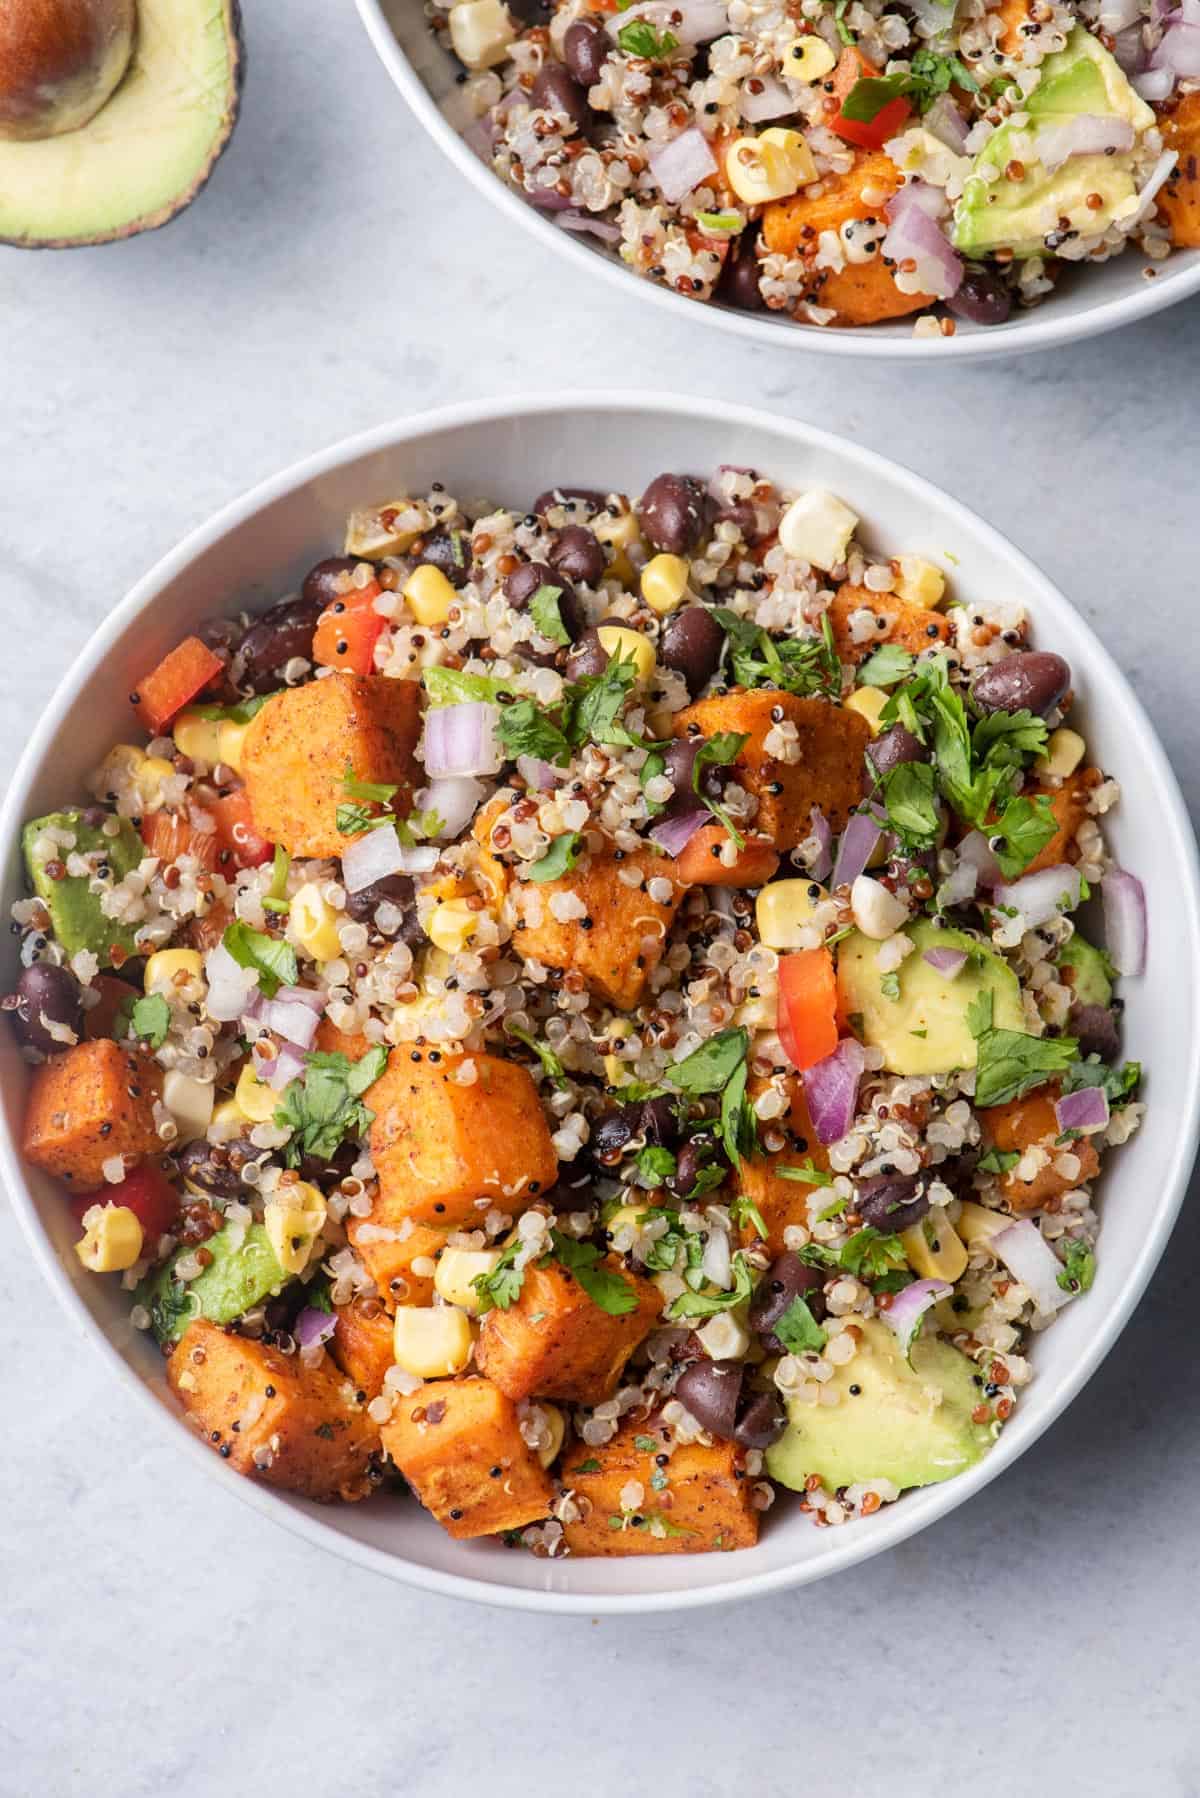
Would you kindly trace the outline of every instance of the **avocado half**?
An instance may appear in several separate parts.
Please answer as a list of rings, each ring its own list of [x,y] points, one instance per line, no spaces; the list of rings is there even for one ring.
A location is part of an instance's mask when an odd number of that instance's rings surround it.
[[[239,0],[138,0],[136,40],[128,69],[109,99],[85,125],[63,134],[31,141],[0,140],[0,243],[29,248],[67,248],[115,241],[161,227],[188,206],[204,186],[229,141],[237,121],[244,64]]]

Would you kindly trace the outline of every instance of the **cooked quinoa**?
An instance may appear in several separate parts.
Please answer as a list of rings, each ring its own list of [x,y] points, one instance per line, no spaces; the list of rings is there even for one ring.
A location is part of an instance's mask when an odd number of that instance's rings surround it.
[[[1200,246],[1200,25],[1189,0],[1178,10],[1154,0],[906,0],[628,0],[591,6],[580,0],[461,0],[426,6],[432,29],[459,66],[468,143],[504,182],[566,229],[593,237],[638,274],[696,300],[785,313],[807,326],[863,325],[913,315],[916,335],[953,335],[957,317],[990,326],[1045,298],[1069,269],[1131,250],[1145,259],[1148,279],[1173,248]]]
[[[542,1555],[712,1551],[751,1546],[777,1494],[822,1527],[870,1513],[981,1458],[1032,1376],[1031,1338],[1092,1285],[1102,1156],[1138,1127],[1140,1068],[1120,1061],[1117,973],[1139,973],[1146,922],[1140,884],[1109,857],[1102,822],[1120,794],[1074,727],[1072,674],[1010,598],[964,605],[922,554],[868,552],[842,499],[727,466],[708,478],[664,473],[632,505],[625,493],[556,488],[519,510],[432,487],[353,514],[343,547],[262,617],[223,617],[179,645],[131,694],[131,730],[73,799],[24,831],[32,895],[13,908],[23,973],[4,1004],[33,1067],[24,1152],[65,1186],[84,1267],[122,1281],[134,1330],[154,1332],[186,1417],[237,1471],[316,1499],[396,1502],[405,1484],[454,1536],[497,1536]],[[1102,898],[1106,947],[1089,918]]]

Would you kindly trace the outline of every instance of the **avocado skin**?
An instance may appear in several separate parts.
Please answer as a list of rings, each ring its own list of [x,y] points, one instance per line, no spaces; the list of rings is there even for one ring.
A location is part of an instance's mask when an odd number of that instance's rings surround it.
[[[794,1490],[802,1490],[807,1477],[816,1474],[830,1491],[873,1479],[887,1479],[902,1489],[943,1482],[980,1461],[992,1442],[992,1426],[971,1421],[980,1397],[976,1364],[949,1343],[922,1335],[913,1343],[911,1367],[904,1359],[896,1334],[879,1319],[856,1320],[863,1336],[854,1359],[837,1368],[830,1385],[839,1395],[837,1404],[812,1406],[790,1401],[788,1428],[766,1454],[766,1470],[774,1480]]]
[[[147,1277],[138,1288],[134,1300],[149,1311],[152,1332],[163,1346],[178,1341],[194,1318],[202,1317],[216,1324],[228,1324],[281,1288],[291,1278],[279,1263],[262,1224],[250,1224],[241,1235],[241,1227],[228,1224],[203,1245],[214,1258],[197,1278],[184,1285],[172,1279],[174,1265],[181,1255],[194,1252],[189,1246],[178,1249],[161,1269]]]
[[[49,826],[74,832],[77,851],[84,854],[103,847],[117,883],[139,864],[145,854],[144,844],[129,821],[121,818],[119,835],[109,838],[99,829],[82,824],[78,810],[47,814],[26,824],[22,833],[22,846],[30,884],[50,913],[54,935],[69,957],[84,949],[97,954],[102,968],[112,967],[111,949],[118,945],[128,958],[139,953],[133,930],[103,916],[98,895],[90,894],[85,876],[67,876],[57,881],[50,879],[33,848],[39,836]]]
[[[1056,958],[1056,967],[1072,970],[1072,978],[1069,983],[1074,1001],[1080,1005],[1108,1007],[1112,1004],[1113,991],[1110,964],[1104,953],[1077,933],[1059,952]]]

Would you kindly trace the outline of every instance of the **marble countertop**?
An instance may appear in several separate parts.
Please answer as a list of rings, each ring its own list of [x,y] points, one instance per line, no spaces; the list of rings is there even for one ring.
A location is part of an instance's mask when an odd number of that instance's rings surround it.
[[[547,1620],[434,1599],[370,1577],[287,1537],[172,1455],[52,1305],[0,1198],[0,1314],[7,1318],[0,1496],[0,1795],[200,1798],[272,1789],[438,1798],[476,1787],[499,1798],[578,1787],[715,1798],[741,1777],[759,1793],[915,1794],[950,1787],[984,1798],[1023,1790],[1104,1798],[1191,1798],[1200,1791],[1195,1682],[1200,1626],[1194,1594],[1200,1431],[1192,1390],[1194,1294],[1170,1273],[1195,1263],[1200,1225],[1186,1208],[1167,1260],[1115,1354],[1060,1423],[973,1503],[887,1557],[801,1593],[681,1619]],[[988,516],[1070,593],[1125,668],[1160,729],[1190,798],[1200,771],[1200,710],[1195,697],[1195,394],[1200,386],[1200,301],[1055,357],[914,373],[743,347],[634,303],[502,232],[498,219],[419,135],[370,50],[347,0],[248,7],[249,74],[239,133],[207,192],[169,231],[115,248],[35,256],[0,250],[0,613],[10,638],[0,719],[0,761],[9,766],[71,657],[130,582],[215,507],[300,454],[392,415],[472,396],[595,383],[701,388],[822,423],[912,465]]]

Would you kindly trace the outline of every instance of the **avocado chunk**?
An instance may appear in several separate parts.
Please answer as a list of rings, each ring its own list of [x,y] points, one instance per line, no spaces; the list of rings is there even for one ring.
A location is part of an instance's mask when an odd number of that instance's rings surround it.
[[[75,853],[85,854],[102,849],[115,885],[140,863],[147,850],[130,821],[120,818],[118,833],[110,838],[100,828],[83,825],[78,811],[64,811],[45,815],[26,824],[21,838],[30,884],[49,912],[55,937],[70,956],[84,949],[95,953],[102,967],[113,966],[113,948],[119,949],[118,962],[138,953],[133,929],[105,916],[101,908],[101,895],[90,892],[90,877],[67,875],[55,881],[47,871],[47,864],[59,859],[65,861],[71,850],[38,847],[39,839],[50,828],[72,832],[75,838]]]
[[[971,1421],[980,1397],[975,1364],[953,1346],[935,1337],[919,1336],[913,1344],[911,1365],[907,1362],[895,1333],[879,1319],[856,1320],[863,1336],[853,1360],[839,1367],[824,1390],[835,1389],[839,1402],[812,1406],[790,1401],[788,1424],[782,1436],[766,1453],[766,1468],[771,1477],[793,1490],[802,1490],[807,1477],[816,1474],[829,1490],[873,1479],[887,1479],[902,1489],[945,1481],[979,1461],[992,1443],[991,1426]]]
[[[230,138],[237,118],[242,61],[237,0],[138,0],[136,38],[128,68],[107,102],[81,127],[32,141],[0,141],[0,241],[25,247],[66,247],[112,241],[161,226],[187,206],[203,187]]]
[[[1114,119],[1130,125],[1135,138],[1156,122],[1154,112],[1135,92],[1117,62],[1082,25],[1074,27],[1063,50],[1048,56],[1041,66],[1041,79],[1025,104],[1029,124],[1019,127],[1011,121],[998,128],[976,158],[955,211],[952,242],[963,255],[978,256],[1007,248],[1019,259],[1041,254],[1067,230],[1086,237],[1102,232],[1137,210],[1133,151],[1074,155],[1050,169],[1037,153],[1037,134],[1082,117]],[[1011,165],[1023,170],[1020,180],[1004,173]],[[1100,208],[1088,203],[1099,195]]]
[[[1112,965],[1105,953],[1077,933],[1059,952],[1056,958],[1056,965],[1060,970],[1069,971],[1065,983],[1070,986],[1074,1001],[1085,1006],[1110,1007],[1113,995],[1112,979],[1113,973]]]
[[[979,940],[959,930],[938,928],[930,919],[920,919],[907,926],[905,932],[917,946],[892,977],[880,973],[877,956],[880,944],[856,931],[839,945],[837,972],[840,1010],[851,1020],[860,1041],[883,1050],[887,1072],[922,1077],[976,1066],[977,1047],[967,1020],[968,1007],[982,993],[990,990],[994,996],[993,1017],[995,1028],[1022,1031],[1026,1028],[1018,979],[1002,958]],[[948,979],[923,959],[926,949],[963,950],[969,959],[957,975]]]
[[[178,1341],[193,1320],[202,1317],[216,1324],[228,1324],[281,1289],[292,1277],[281,1267],[262,1224],[240,1225],[227,1224],[203,1245],[214,1259],[195,1279],[185,1283],[173,1279],[173,1267],[182,1255],[194,1252],[186,1247],[176,1251],[162,1269],[146,1278],[139,1287],[134,1299],[149,1311],[151,1328],[161,1345]]]

